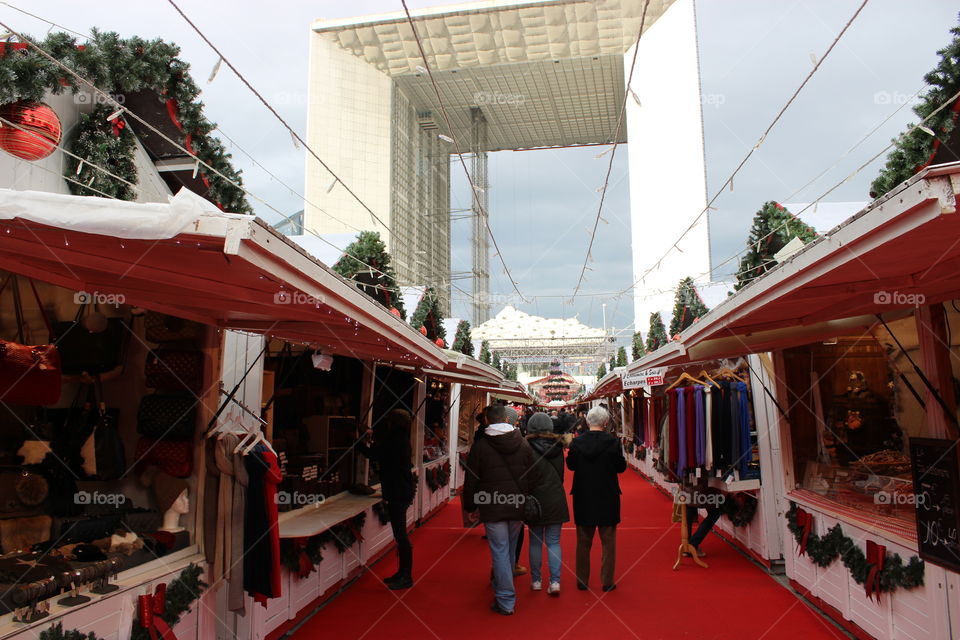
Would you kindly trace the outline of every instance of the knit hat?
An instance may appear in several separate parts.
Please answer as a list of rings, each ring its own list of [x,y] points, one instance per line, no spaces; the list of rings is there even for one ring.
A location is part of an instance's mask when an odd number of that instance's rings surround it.
[[[506,407],[506,421],[511,425],[516,426],[519,419],[519,415],[517,411],[510,407]]]
[[[527,423],[527,432],[531,434],[538,433],[553,433],[553,421],[547,414],[538,412],[533,414],[529,419]]]
[[[169,510],[173,504],[183,491],[188,490],[189,486],[185,480],[171,476],[162,472],[157,474],[153,482],[158,510],[162,514]]]

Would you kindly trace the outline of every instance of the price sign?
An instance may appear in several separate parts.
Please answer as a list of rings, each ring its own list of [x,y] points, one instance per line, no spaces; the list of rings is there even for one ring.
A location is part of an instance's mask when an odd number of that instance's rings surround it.
[[[666,371],[666,367],[658,367],[635,372],[625,375],[622,380],[624,389],[631,389],[638,388],[642,386],[658,386],[664,383],[663,379]]]
[[[926,438],[910,438],[911,461],[914,483],[918,544],[921,558],[934,564],[960,572],[960,539],[957,534],[960,529],[960,458],[956,441]]]

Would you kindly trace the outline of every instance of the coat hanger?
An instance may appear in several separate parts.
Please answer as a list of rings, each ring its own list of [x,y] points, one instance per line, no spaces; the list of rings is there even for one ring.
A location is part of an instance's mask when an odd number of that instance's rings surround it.
[[[709,373],[705,369],[700,371],[697,375],[705,379],[714,386],[719,387],[719,385],[715,379],[711,377]]]
[[[728,367],[723,367],[716,373],[717,377],[729,377],[741,382],[746,383],[747,381],[736,373],[736,372]]]
[[[676,381],[667,387],[666,391],[668,391],[679,385],[681,383],[685,381],[689,381],[694,384],[706,385],[707,383],[692,376],[685,372],[683,372],[677,379]]]

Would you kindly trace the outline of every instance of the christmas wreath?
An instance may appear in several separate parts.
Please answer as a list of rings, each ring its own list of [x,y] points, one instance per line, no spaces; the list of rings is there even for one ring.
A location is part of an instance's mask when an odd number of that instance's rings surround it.
[[[864,585],[867,597],[876,596],[879,603],[879,592],[892,592],[899,588],[910,589],[924,585],[925,562],[913,555],[905,566],[899,554],[886,553],[885,547],[867,540],[867,554],[855,542],[845,535],[839,522],[822,537],[813,532],[813,517],[793,502],[786,516],[788,527],[797,542],[799,555],[807,555],[813,563],[822,568],[829,566],[839,557],[857,583]]]
[[[130,640],[149,640],[153,635],[149,629],[157,630],[164,626],[172,628],[178,623],[182,615],[188,611],[207,585],[200,577],[204,570],[199,565],[191,564],[182,571],[179,577],[175,579],[168,585],[160,585],[153,595],[140,596],[140,613],[134,620]],[[143,616],[143,611],[151,612],[148,616]]]
[[[751,523],[756,513],[758,502],[754,496],[745,493],[741,498],[733,494],[729,494],[721,505],[721,513],[729,519],[735,527],[744,527]]]
[[[210,135],[217,126],[204,117],[199,88],[189,74],[189,65],[179,58],[179,47],[159,39],[151,40],[135,37],[123,39],[117,33],[94,31],[90,40],[82,44],[66,33],[52,33],[36,45],[122,104],[124,97],[146,91],[155,93],[159,104],[164,106],[172,123],[180,134],[175,141],[215,171],[200,167],[198,175],[208,189],[205,196],[224,210],[236,213],[252,213],[241,187],[241,172],[231,166],[230,157],[220,141]],[[0,48],[0,105],[23,100],[40,102],[48,91],[57,95],[67,90],[77,94],[86,85],[24,42]],[[95,163],[135,185],[138,178],[133,167],[134,146],[126,141],[131,139],[123,114],[108,121],[105,114],[112,115],[114,110],[107,104],[82,121],[72,151],[87,163]],[[76,161],[65,164],[65,176],[80,183],[68,182],[71,192],[82,195],[99,195],[82,185],[131,201],[137,196],[129,186],[88,166],[78,168]]]
[[[300,579],[308,577],[322,560],[323,541],[319,534],[310,537],[292,538],[280,538],[280,556],[281,564]]]

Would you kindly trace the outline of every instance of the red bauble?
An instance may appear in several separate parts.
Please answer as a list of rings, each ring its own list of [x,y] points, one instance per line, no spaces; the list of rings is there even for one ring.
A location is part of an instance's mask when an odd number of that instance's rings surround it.
[[[435,342],[436,345],[441,348],[445,348],[445,341],[441,338],[437,338]]]
[[[50,156],[57,147],[61,139],[62,131],[61,123],[54,110],[46,104],[27,101],[19,101],[0,106],[0,117],[16,125],[4,124],[0,129],[0,148],[19,158],[30,161],[36,161]]]
[[[395,316],[399,318],[401,317],[401,313],[400,312],[396,307],[392,307],[391,309],[390,307],[390,313]]]
[[[421,326],[419,329],[420,333],[425,336],[427,336],[427,330],[425,326]]]

